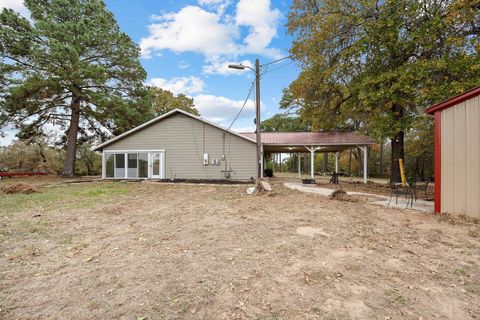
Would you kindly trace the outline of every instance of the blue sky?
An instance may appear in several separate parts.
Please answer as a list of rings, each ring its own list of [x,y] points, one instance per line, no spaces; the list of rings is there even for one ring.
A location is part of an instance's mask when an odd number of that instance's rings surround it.
[[[287,56],[291,43],[291,37],[287,35],[285,26],[291,0],[179,0],[138,0],[132,1],[106,0],[107,6],[114,14],[122,30],[141,46],[142,54],[141,62],[147,72],[147,84],[157,86],[193,97],[195,104],[203,117],[224,126],[228,127],[243,104],[254,77],[250,70],[240,71],[226,68],[229,63],[241,63],[252,66],[257,57],[262,64]],[[262,120],[267,118],[278,112],[278,103],[282,94],[282,89],[295,79],[300,70],[288,59],[269,66],[270,71],[262,77],[261,86]],[[252,95],[243,112],[233,126],[233,130],[242,131],[253,130],[254,104]],[[21,12],[25,12],[21,0],[0,0],[0,7],[11,7]],[[0,145],[9,143],[11,136],[0,140]]]

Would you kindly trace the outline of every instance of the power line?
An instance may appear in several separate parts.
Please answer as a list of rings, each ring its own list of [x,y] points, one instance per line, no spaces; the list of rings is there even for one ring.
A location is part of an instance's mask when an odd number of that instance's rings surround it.
[[[268,68],[261,74],[264,75],[268,73],[272,72],[285,67],[293,63],[295,61],[289,61],[289,62],[272,69],[268,70]]]
[[[237,114],[228,128],[227,131],[229,131],[235,122],[238,118],[241,113],[246,105],[251,94],[252,94],[255,82],[256,81],[253,81],[250,88],[246,98],[241,108]]]
[[[288,56],[281,58],[277,60],[272,61],[264,64],[261,66],[267,66],[272,64],[277,63],[290,58],[292,57],[292,55],[288,55]]]

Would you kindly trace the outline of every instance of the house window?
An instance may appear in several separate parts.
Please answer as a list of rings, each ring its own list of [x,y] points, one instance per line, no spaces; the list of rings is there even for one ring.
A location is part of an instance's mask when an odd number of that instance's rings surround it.
[[[139,153],[138,156],[138,177],[141,178],[148,178],[148,153]]]
[[[114,156],[113,154],[105,154],[105,176],[109,178],[114,178],[115,169]]]
[[[132,178],[138,178],[138,169],[137,171],[138,165],[137,161],[138,159],[138,155],[135,153],[130,153],[127,155],[128,161],[128,166],[127,177]]]
[[[121,153],[117,153],[116,155],[115,153],[115,178],[125,178],[125,154]]]

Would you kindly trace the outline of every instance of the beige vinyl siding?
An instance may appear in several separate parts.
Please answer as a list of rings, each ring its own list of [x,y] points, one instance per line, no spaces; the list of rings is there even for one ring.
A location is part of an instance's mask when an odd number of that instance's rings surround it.
[[[255,143],[241,138],[232,134],[193,118],[177,113],[123,138],[105,147],[103,151],[108,152],[116,150],[165,150],[165,178],[190,179],[225,179],[223,172],[226,163],[221,158],[225,144],[225,150],[227,170],[231,169],[231,179],[240,180],[246,180],[256,176],[255,165],[256,154]],[[209,162],[213,159],[220,159],[220,165],[203,165],[203,158],[204,152],[209,154]],[[222,142],[225,133],[225,143]]]
[[[450,108],[443,110],[441,116],[441,200],[441,211],[458,215],[467,215],[471,217],[480,218],[480,106],[480,97],[478,96]]]

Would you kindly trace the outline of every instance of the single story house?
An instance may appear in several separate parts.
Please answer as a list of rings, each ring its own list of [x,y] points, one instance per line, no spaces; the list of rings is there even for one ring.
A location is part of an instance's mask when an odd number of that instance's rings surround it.
[[[435,162],[434,166],[435,184],[435,212],[440,212],[458,215],[464,215],[475,218],[480,218],[480,86],[462,94],[435,105],[427,109],[426,113],[434,115],[435,124],[434,143],[434,152]]]
[[[221,180],[228,179],[240,181],[253,180],[256,176],[256,141],[255,134],[249,133],[240,134],[224,128],[202,118],[179,109],[175,109],[124,133],[95,147],[95,151],[102,152],[102,179],[178,179],[201,180]],[[338,152],[355,147],[359,147],[366,152],[368,145],[375,143],[371,138],[351,133],[322,133],[316,132],[286,133],[278,132],[276,133],[262,133],[262,153],[282,153],[309,152],[313,160],[315,152]],[[368,173],[365,169],[365,182]]]
[[[118,179],[141,178],[164,179],[182,179],[213,180],[220,179],[249,180],[256,176],[256,146],[254,140],[223,128],[206,120],[179,109],[175,109],[97,146],[94,150],[102,152],[103,160],[102,177]]]

